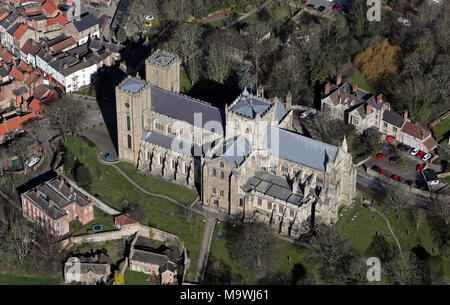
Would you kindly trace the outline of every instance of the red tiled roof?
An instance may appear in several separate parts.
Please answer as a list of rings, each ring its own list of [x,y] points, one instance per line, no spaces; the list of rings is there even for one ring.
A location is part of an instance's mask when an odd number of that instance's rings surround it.
[[[41,84],[42,85],[38,85],[33,91],[33,96],[40,100],[41,100],[45,97],[47,97],[49,92],[50,92],[50,89]]]
[[[0,8],[0,21],[2,21],[6,18],[8,17],[9,13],[6,9],[2,8]]]
[[[63,14],[59,14],[56,18],[56,21],[62,25],[64,26],[68,23],[68,19]]]
[[[38,53],[40,49],[39,45],[36,44],[32,39],[28,39],[24,44],[22,47],[21,51],[26,54],[29,54],[34,55]]]
[[[32,72],[33,70],[28,64],[23,61],[20,61],[22,62],[18,65],[18,69],[22,71],[23,72]]]
[[[136,224],[138,222],[132,219],[131,219],[124,215],[121,215],[115,218],[115,222],[119,224],[121,227],[125,225]]]
[[[50,49],[51,49],[55,52],[57,52],[77,43],[75,39],[71,36],[66,39],[57,43],[56,44],[51,46]]]
[[[5,49],[1,49],[0,52],[0,56],[1,56],[3,61],[8,62],[13,61],[11,60],[16,59],[14,58],[16,57],[11,54]]]
[[[56,23],[56,18],[52,17],[54,18],[48,18],[47,21],[47,25],[55,25]]]
[[[1,124],[0,122],[0,136],[1,136],[5,135],[8,131],[6,127],[6,122],[2,122]]]
[[[428,151],[430,151],[434,149],[437,145],[438,144],[434,138],[432,137],[431,137],[423,143],[426,148],[427,146]]]
[[[30,85],[38,80],[40,76],[39,75],[35,73],[31,73],[25,81],[24,80],[25,85],[30,86]]]
[[[48,12],[48,14],[52,15],[54,12],[58,10],[56,6],[51,2],[50,1],[46,1],[42,6],[43,9]]]
[[[32,98],[34,99],[30,102],[29,106],[34,112],[38,112],[42,110],[42,105],[40,101],[36,98]]]
[[[11,76],[15,79],[21,81],[25,78],[24,77],[23,73],[16,68],[14,68],[9,74],[9,76]]]
[[[36,117],[34,113],[29,113],[23,116],[19,117],[20,123],[22,125],[35,119]]]
[[[20,117],[16,116],[18,117],[16,117],[6,120],[6,124],[8,131],[11,131],[16,129],[20,127],[21,125],[21,121]]]
[[[407,121],[404,125],[402,129],[402,131],[418,139],[423,140],[427,138],[430,134],[430,132],[412,123]]]
[[[24,24],[21,24],[13,34],[13,35],[16,39],[20,39],[25,33],[28,29]]]

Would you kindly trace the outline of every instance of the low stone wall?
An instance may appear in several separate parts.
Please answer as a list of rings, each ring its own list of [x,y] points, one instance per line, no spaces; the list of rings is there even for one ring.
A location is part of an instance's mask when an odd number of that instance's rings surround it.
[[[445,178],[450,176],[450,172],[445,172],[447,173],[443,173],[437,174],[438,179],[439,178]]]
[[[67,178],[68,183],[78,190],[79,191],[93,202],[95,206],[107,214],[112,216],[116,216],[122,214],[122,212],[111,207],[101,201],[80,187],[73,181],[64,175],[61,171],[57,170],[58,174],[65,178]]]
[[[184,264],[183,283],[190,264],[190,259],[187,255],[187,252],[180,239],[177,235],[174,235],[164,231],[151,227],[139,224],[125,228],[121,230],[105,232],[96,233],[94,234],[82,235],[74,237],[71,237],[63,241],[63,246],[66,246],[70,241],[72,244],[95,243],[103,243],[112,240],[123,239],[121,238],[131,236],[139,232],[140,235],[162,242],[169,242],[177,247],[179,251],[183,254],[184,260]]]

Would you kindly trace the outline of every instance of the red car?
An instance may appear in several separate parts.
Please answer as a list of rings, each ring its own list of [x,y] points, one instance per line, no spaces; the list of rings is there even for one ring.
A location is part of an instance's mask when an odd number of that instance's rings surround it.
[[[416,157],[420,159],[421,158],[425,155],[425,152],[421,150],[416,154]]]
[[[389,143],[397,141],[396,140],[396,138],[391,136],[387,136],[386,139],[386,141]]]
[[[385,156],[383,155],[385,154],[379,153],[376,155],[376,159],[380,160],[381,159]]]
[[[379,167],[375,165],[375,166],[372,167],[372,169],[382,174],[385,174],[386,173],[384,169],[382,169]]]
[[[401,181],[400,182],[404,180],[403,178],[397,175],[393,175],[390,177],[397,181]]]
[[[426,164],[424,163],[422,164],[418,164],[417,169],[416,168],[417,172],[421,172],[423,168],[424,168]]]
[[[337,4],[333,6],[333,11],[337,11],[341,6],[338,4]]]

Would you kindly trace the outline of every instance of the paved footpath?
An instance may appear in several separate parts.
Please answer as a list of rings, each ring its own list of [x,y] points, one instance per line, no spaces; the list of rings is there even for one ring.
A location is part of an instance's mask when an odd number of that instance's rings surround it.
[[[205,226],[204,231],[201,247],[199,253],[196,273],[195,278],[195,282],[200,283],[202,282],[206,268],[208,260],[210,248],[216,222],[215,218],[208,217],[205,222]]]

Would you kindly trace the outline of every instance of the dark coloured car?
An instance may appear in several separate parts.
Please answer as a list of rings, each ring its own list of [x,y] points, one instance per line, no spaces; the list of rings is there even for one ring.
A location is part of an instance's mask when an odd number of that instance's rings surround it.
[[[319,6],[318,8],[319,9],[317,10],[321,12],[325,10],[325,7],[323,6]]]
[[[312,4],[307,4],[307,6],[308,6],[312,8],[316,7]]]
[[[90,5],[94,7],[100,7],[100,4],[99,4],[95,2],[91,2]]]
[[[402,182],[404,179],[400,176],[397,175],[393,175],[390,177],[397,181]]]
[[[392,163],[396,163],[401,159],[400,156],[393,156],[389,159]]]
[[[376,165],[372,167],[373,170],[378,172],[382,174],[385,174],[386,173],[384,169],[381,169],[378,165],[377,167]]]
[[[67,11],[69,8],[69,6],[65,4],[63,4],[59,6],[59,9],[62,11]]]
[[[413,181],[409,180],[407,180],[404,182],[410,186],[413,184]]]

